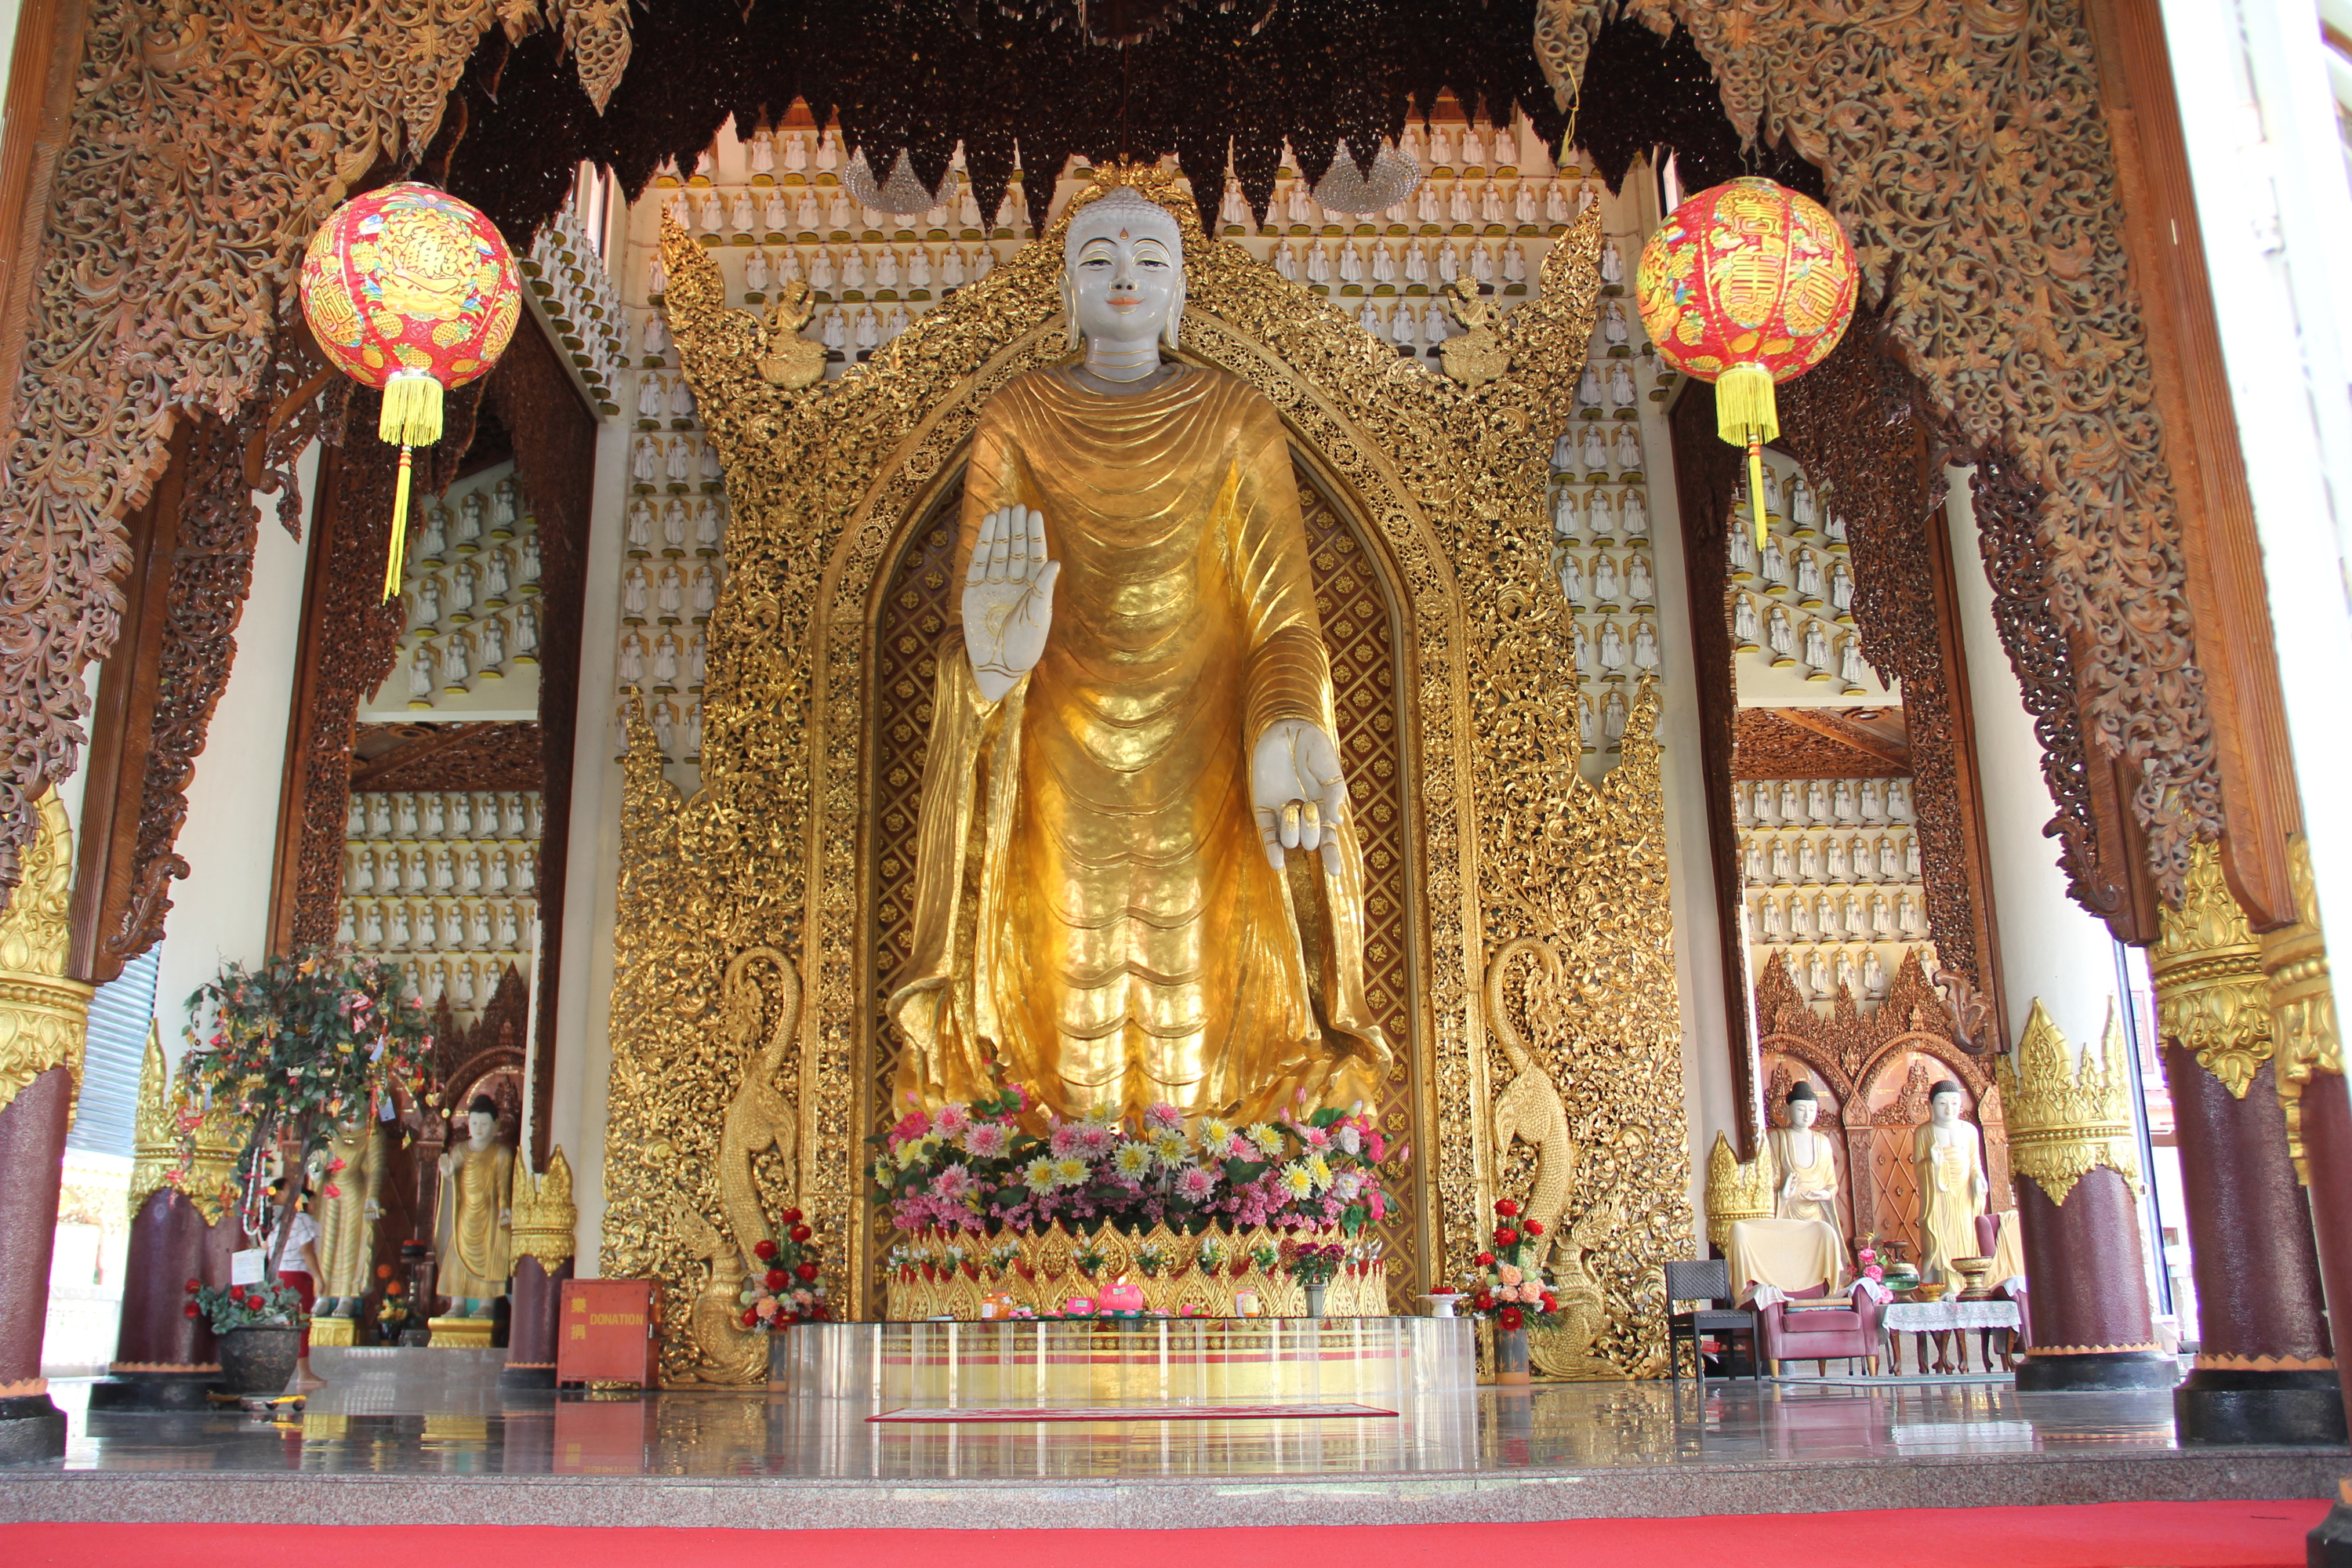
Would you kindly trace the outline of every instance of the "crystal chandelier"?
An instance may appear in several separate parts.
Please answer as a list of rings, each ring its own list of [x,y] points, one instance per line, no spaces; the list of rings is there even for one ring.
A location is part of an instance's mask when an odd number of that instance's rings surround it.
[[[1344,148],[1334,158],[1325,177],[1312,190],[1317,202],[1328,210],[1362,216],[1384,211],[1401,203],[1415,190],[1423,178],[1418,161],[1384,139],[1367,176],[1360,172],[1354,160]]]
[[[927,189],[914,172],[908,152],[900,150],[885,180],[876,180],[865,150],[861,149],[843,167],[842,181],[851,196],[864,207],[902,216],[919,214],[942,205],[952,173],[943,176],[939,190]]]

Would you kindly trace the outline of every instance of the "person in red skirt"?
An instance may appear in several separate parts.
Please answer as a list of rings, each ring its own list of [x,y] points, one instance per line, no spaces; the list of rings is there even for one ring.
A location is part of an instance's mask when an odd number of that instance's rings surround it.
[[[320,1273],[315,1247],[320,1231],[308,1209],[308,1196],[299,1201],[297,1211],[286,1226],[286,1239],[278,1271],[278,1282],[297,1291],[304,1316],[296,1376],[296,1387],[302,1388],[322,1385],[309,1366],[310,1336],[309,1315],[316,1298],[316,1282]],[[271,1183],[273,1215],[279,1212],[285,1197],[286,1178],[281,1176]],[[274,1252],[277,1239],[274,1230],[269,1242]]]

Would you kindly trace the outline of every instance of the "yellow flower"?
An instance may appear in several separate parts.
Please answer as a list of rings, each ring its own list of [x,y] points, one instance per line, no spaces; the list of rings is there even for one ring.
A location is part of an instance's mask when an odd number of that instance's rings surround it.
[[[1323,1154],[1317,1153],[1308,1157],[1305,1163],[1313,1183],[1315,1192],[1320,1193],[1329,1186],[1334,1176]]]
[[[1119,1145],[1115,1156],[1115,1168],[1119,1175],[1131,1179],[1140,1179],[1149,1173],[1152,1158],[1151,1147],[1140,1142],[1129,1141]]]
[[[1049,1157],[1041,1155],[1030,1161],[1023,1169],[1023,1182],[1034,1192],[1050,1191],[1055,1182],[1055,1162]]]
[[[1182,1164],[1191,1151],[1189,1142],[1181,1131],[1168,1131],[1157,1134],[1153,1142],[1153,1152],[1162,1164],[1171,1167]]]
[[[1056,1184],[1067,1186],[1084,1184],[1087,1174],[1087,1166],[1084,1160],[1074,1156],[1055,1161],[1053,1168]]]
[[[1283,1187],[1293,1198],[1305,1198],[1311,1195],[1314,1190],[1314,1181],[1311,1173],[1303,1163],[1293,1163],[1281,1170],[1280,1180]]]
[[[1202,1147],[1222,1156],[1234,1131],[1233,1124],[1221,1119],[1213,1117],[1202,1120],[1200,1125],[1200,1132]]]
[[[1247,1131],[1247,1137],[1267,1158],[1278,1157],[1285,1150],[1285,1136],[1279,1128],[1265,1122],[1253,1124]]]

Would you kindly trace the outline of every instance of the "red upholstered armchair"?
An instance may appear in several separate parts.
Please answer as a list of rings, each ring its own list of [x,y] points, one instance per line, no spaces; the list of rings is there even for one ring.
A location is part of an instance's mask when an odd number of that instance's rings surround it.
[[[1806,1308],[1791,1310],[1787,1302],[1774,1301],[1759,1314],[1763,1355],[1778,1377],[1783,1360],[1814,1360],[1824,1373],[1827,1359],[1864,1360],[1871,1375],[1876,1373],[1881,1345],[1879,1305],[1866,1291],[1858,1291],[1838,1308]],[[1828,1295],[1829,1286],[1820,1285],[1789,1294],[1791,1301],[1822,1300]]]
[[[1996,1299],[2011,1300],[2017,1305],[2020,1319],[2019,1349],[2030,1347],[2032,1342],[2028,1281],[2011,1287],[1997,1279],[1988,1281],[1993,1288],[1991,1294]],[[1997,1258],[2004,1215],[2000,1213],[1977,1215],[1975,1222],[1980,1256],[1990,1259]]]

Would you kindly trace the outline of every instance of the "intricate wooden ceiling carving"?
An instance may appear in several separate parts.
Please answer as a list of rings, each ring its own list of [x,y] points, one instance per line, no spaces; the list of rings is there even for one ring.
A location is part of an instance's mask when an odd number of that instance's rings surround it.
[[[177,414],[202,408],[230,420],[264,388],[283,293],[317,221],[381,158],[429,139],[463,58],[489,16],[488,0],[369,0],[327,7],[209,0],[90,0],[68,142],[55,168],[0,501],[0,882],[11,883],[36,822],[31,803],[44,784],[72,773],[82,740],[82,668],[111,647],[119,628],[126,540],[121,519],[156,477]]]
[[[539,791],[542,784],[541,733],[539,722],[527,721],[429,724],[361,724],[356,727],[350,788],[352,793],[385,791]]]
[[[1762,8],[1727,0],[1542,0],[1537,50],[1564,102],[1572,97],[1602,21],[1627,15],[1665,33],[1679,22],[1715,68],[1727,114],[1740,132],[1786,144],[1823,171],[1827,198],[1857,245],[1867,300],[1885,308],[1888,334],[1974,454],[2007,456],[2040,490],[2035,521],[2048,569],[2049,605],[2077,655],[2076,694],[2094,746],[2127,763],[2147,862],[2165,898],[2178,901],[2194,840],[2219,833],[2221,784],[2192,637],[2180,545],[2138,294],[2126,265],[2117,175],[2102,110],[2090,38],[2075,0],[2028,0],[2005,7],[1803,0]]]
[[[1806,710],[1816,721],[1810,724],[1790,717],[1791,710],[1765,708],[1743,708],[1735,715],[1732,778],[1741,779],[1899,777],[1912,772],[1907,745],[1898,756],[1889,754],[1892,748],[1855,743],[1867,733],[1856,726],[1854,737],[1842,739],[1834,710]]]

